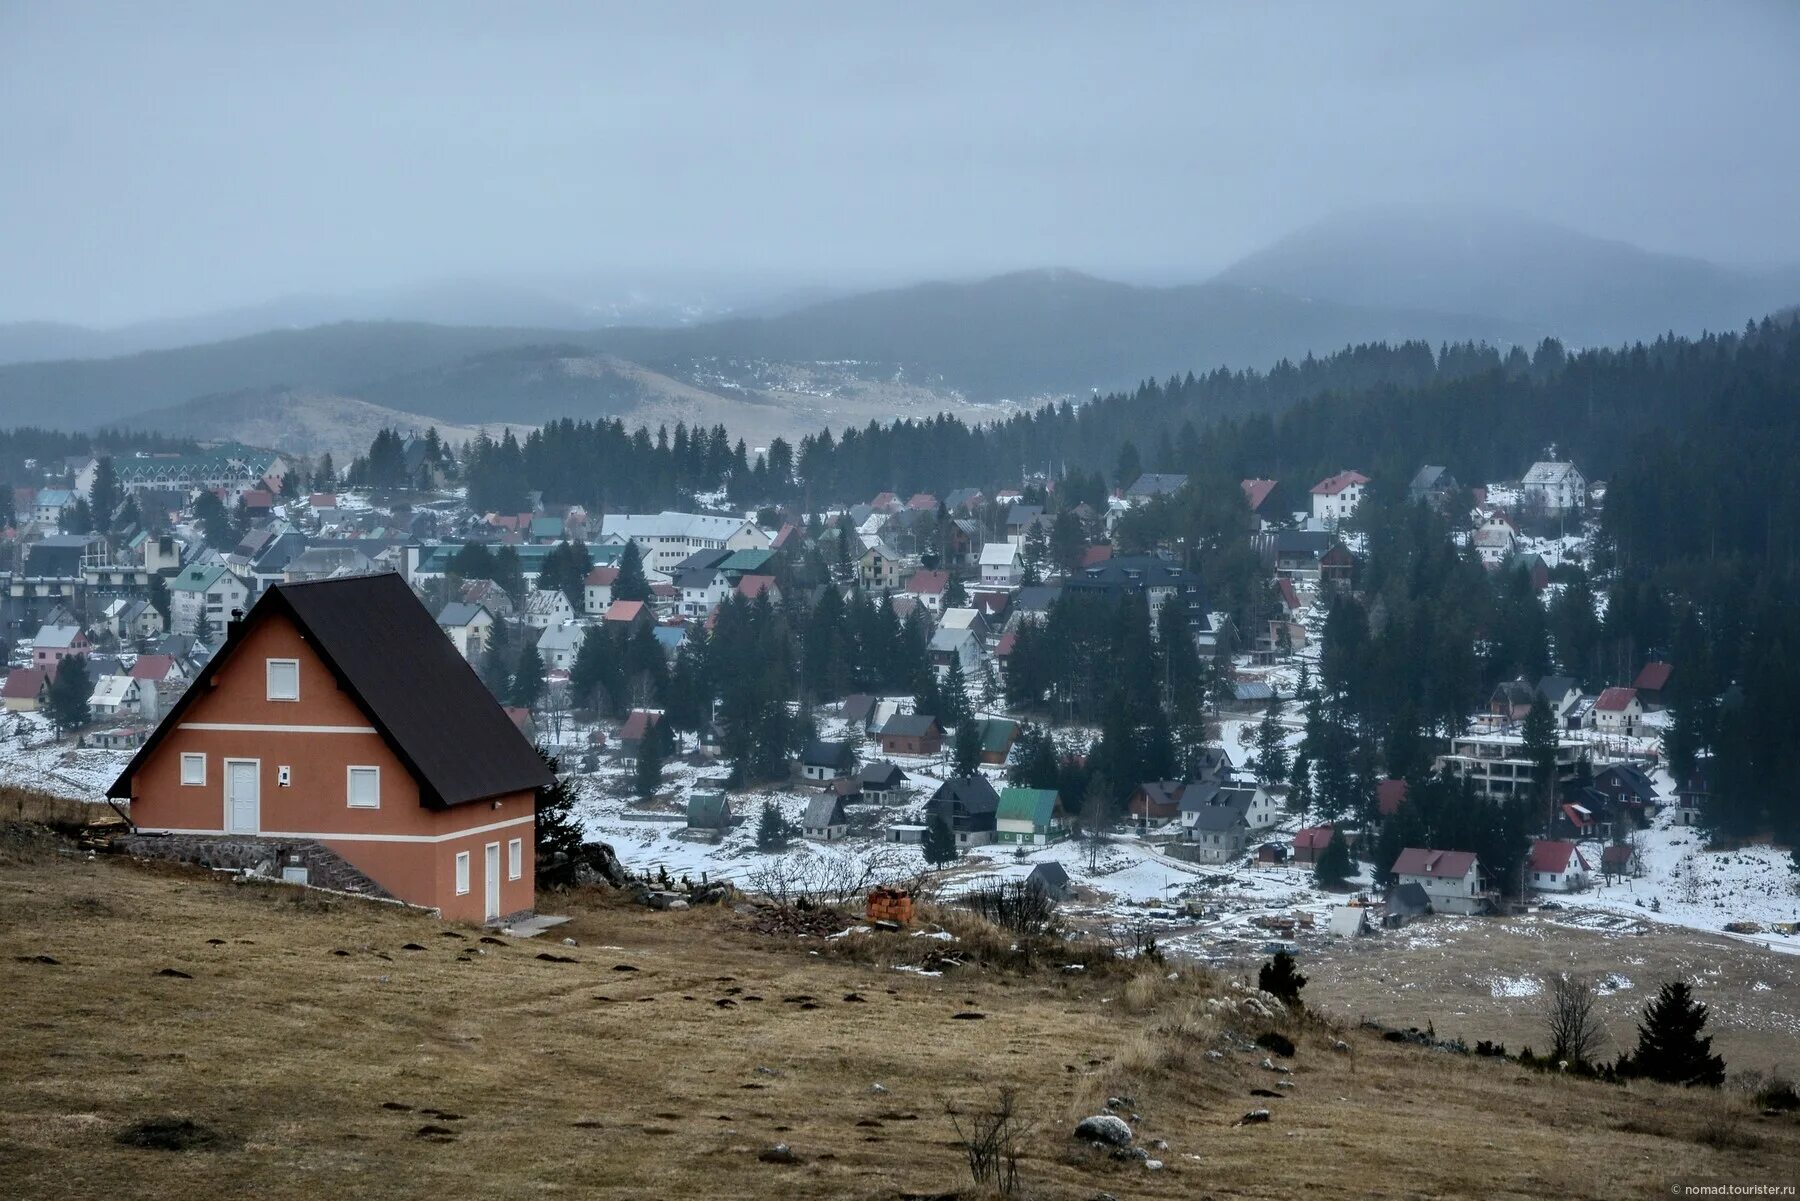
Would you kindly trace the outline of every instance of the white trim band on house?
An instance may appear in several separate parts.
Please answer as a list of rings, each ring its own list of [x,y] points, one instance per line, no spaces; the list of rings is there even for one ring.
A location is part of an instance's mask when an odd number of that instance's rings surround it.
[[[327,842],[334,841],[401,843],[442,843],[535,822],[535,813],[504,821],[438,835],[357,834],[261,831],[256,835],[261,838]],[[200,829],[140,827],[139,833],[197,836],[225,836],[228,831],[217,829]]]
[[[176,728],[196,731],[316,734],[375,734],[379,732],[373,726],[307,725],[240,723],[182,723]]]

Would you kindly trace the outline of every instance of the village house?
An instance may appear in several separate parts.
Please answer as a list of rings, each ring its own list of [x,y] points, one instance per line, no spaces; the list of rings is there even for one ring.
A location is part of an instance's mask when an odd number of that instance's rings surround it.
[[[30,667],[13,669],[7,673],[4,683],[0,688],[0,702],[6,712],[34,712],[40,709],[47,700],[51,674],[43,668]]]
[[[942,753],[944,730],[933,715],[897,714],[885,722],[880,729],[878,736],[883,753],[889,755],[930,756]]]
[[[906,583],[904,589],[905,593],[918,599],[928,612],[937,614],[942,612],[944,595],[949,585],[949,575],[947,571],[921,569],[913,573]]]
[[[486,652],[494,624],[494,618],[484,605],[453,601],[443,606],[437,617],[437,623],[464,659],[473,660]]]
[[[1195,858],[1200,862],[1225,863],[1241,857],[1245,852],[1250,832],[1245,816],[1249,798],[1247,790],[1225,790],[1234,793],[1242,793],[1241,797],[1227,798],[1222,792],[1208,803],[1200,803],[1194,798],[1197,790],[1190,788],[1182,800],[1182,821],[1186,838],[1192,845]]]
[[[122,642],[132,642],[154,638],[164,632],[164,623],[161,614],[146,600],[141,598],[119,597],[110,602],[105,609],[101,624],[104,629]]]
[[[631,630],[638,624],[648,625],[654,623],[654,614],[648,602],[631,600],[614,600],[601,618],[605,629],[614,630],[622,629]]]
[[[1616,878],[1637,878],[1643,874],[1642,860],[1636,848],[1627,843],[1612,843],[1603,847],[1601,857],[1601,874],[1609,881]]]
[[[1005,718],[980,719],[981,733],[981,752],[980,759],[983,764],[993,766],[1005,766],[1020,731],[1019,723]]]
[[[1025,882],[1026,889],[1036,891],[1053,903],[1059,903],[1071,899],[1074,894],[1074,886],[1063,864],[1052,861],[1035,865],[1027,876]]]
[[[738,517],[665,511],[657,514],[607,514],[601,518],[600,542],[623,547],[628,542],[636,542],[645,572],[654,579],[666,581],[675,567],[697,550],[721,548],[731,550],[768,549],[771,537],[750,520]]]
[[[1178,473],[1146,473],[1141,474],[1123,491],[1122,498],[1129,506],[1137,507],[1159,497],[1172,496],[1188,483],[1188,475]]]
[[[1068,836],[1058,793],[1053,789],[1037,789],[1009,787],[1000,791],[996,814],[995,840],[1000,844],[1049,845]]]
[[[1631,686],[1648,712],[1659,709],[1667,705],[1669,685],[1674,669],[1667,662],[1654,661],[1645,664]]]
[[[980,581],[984,586],[1006,588],[1016,587],[1022,579],[1021,549],[1018,544],[1010,542],[992,542],[983,544],[979,558]]]
[[[1179,819],[1181,814],[1180,801],[1186,786],[1183,781],[1175,780],[1144,781],[1134,791],[1128,802],[1128,814],[1135,825],[1144,830],[1160,829]]]
[[[1675,825],[1693,827],[1701,824],[1705,807],[1711,796],[1713,773],[1712,759],[1708,756],[1697,759],[1694,768],[1677,783],[1676,796]]]
[[[1569,462],[1541,461],[1532,465],[1521,479],[1521,492],[1526,512],[1557,516],[1585,508],[1587,501],[1587,482],[1579,469]]]
[[[568,671],[572,668],[588,627],[574,621],[568,621],[543,630],[537,639],[536,648],[546,670]]]
[[[1316,864],[1333,837],[1334,829],[1332,825],[1327,824],[1302,829],[1296,832],[1292,840],[1293,858],[1295,862],[1305,864]]]
[[[856,768],[854,748],[849,742],[814,739],[806,745],[800,758],[800,769],[803,779],[816,782],[832,780],[853,775]]]
[[[802,834],[807,840],[827,842],[840,840],[848,834],[849,822],[843,797],[832,793],[811,798],[802,820]]]
[[[604,613],[612,602],[612,589],[618,578],[619,570],[616,566],[597,566],[592,568],[584,579],[584,612],[590,616],[598,616]]]
[[[964,776],[948,779],[938,789],[926,804],[926,824],[941,818],[951,831],[957,846],[962,847],[988,844],[995,841],[999,798],[991,784],[982,776]]]
[[[690,834],[714,841],[720,840],[734,822],[730,799],[724,791],[695,789],[689,793],[685,828]]]
[[[1404,848],[1391,869],[1397,885],[1417,884],[1427,895],[1434,910],[1441,913],[1472,915],[1484,912],[1488,906],[1488,896],[1482,880],[1478,859],[1474,853],[1421,848]]]
[[[53,676],[57,668],[64,659],[77,656],[87,656],[93,648],[81,626],[70,624],[55,624],[40,627],[32,641],[33,665]]]
[[[1635,733],[1644,716],[1644,708],[1634,689],[1626,687],[1611,687],[1604,690],[1595,702],[1589,717],[1594,729],[1604,733],[1630,735]]]
[[[203,629],[209,633],[209,642],[217,643],[234,611],[245,609],[249,599],[249,589],[246,582],[222,564],[192,566],[181,571],[167,582],[171,632],[198,636]]]
[[[95,721],[111,721],[123,719],[154,720],[157,715],[157,694],[155,686],[121,674],[109,674],[98,677],[89,698],[90,713]]]
[[[166,835],[174,855],[275,857],[312,881],[362,887],[466,921],[495,921],[533,906],[535,792],[552,780],[540,757],[518,733],[398,574],[273,586],[240,624],[113,784],[107,795],[128,800],[139,835]]]
[[[1583,700],[1583,694],[1576,680],[1570,677],[1546,676],[1539,679],[1535,687],[1536,699],[1534,703],[1548,704],[1558,729],[1569,729],[1568,720]]]
[[[863,800],[870,804],[885,805],[895,802],[908,780],[905,774],[897,765],[884,761],[864,765],[856,777]]]
[[[1408,500],[1410,504],[1426,504],[1445,512],[1454,501],[1460,489],[1458,482],[1445,466],[1438,465],[1427,465],[1420,468],[1408,486]]]
[[[1603,800],[1614,830],[1627,825],[1638,828],[1647,827],[1660,804],[1653,780],[1643,768],[1633,763],[1621,762],[1606,765],[1595,771],[1591,788]]]
[[[662,717],[661,710],[632,709],[618,731],[618,743],[615,754],[616,760],[626,766],[635,766],[644,741],[648,737],[657,736]]]
[[[573,620],[575,613],[567,595],[560,589],[535,589],[527,594],[523,608],[523,621],[529,627],[542,630]]]
[[[1270,479],[1245,479],[1240,482],[1245,500],[1259,530],[1290,521],[1293,515],[1287,508],[1279,481]]]
[[[878,538],[857,557],[857,568],[859,581],[864,591],[872,593],[888,592],[899,588],[905,561],[898,551]]]
[[[1311,490],[1311,513],[1314,520],[1332,526],[1352,515],[1362,499],[1364,488],[1370,481],[1368,477],[1354,470],[1345,470],[1319,481]]]
[[[1518,548],[1517,538],[1509,523],[1501,522],[1490,522],[1479,527],[1473,534],[1473,544],[1484,567],[1491,570],[1498,568],[1512,558]]]
[[[969,626],[958,627],[943,626],[933,631],[927,647],[929,661],[941,679],[948,673],[954,663],[966,679],[972,677],[979,669],[983,647],[980,632]]]
[[[1536,891],[1567,892],[1579,891],[1587,887],[1589,868],[1579,849],[1573,841],[1538,839],[1532,842],[1525,868],[1527,885]]]

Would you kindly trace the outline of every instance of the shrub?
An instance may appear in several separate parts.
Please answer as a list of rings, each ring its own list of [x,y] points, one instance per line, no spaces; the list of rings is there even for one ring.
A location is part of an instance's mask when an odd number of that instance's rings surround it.
[[[1291,1007],[1301,1006],[1300,993],[1307,982],[1307,977],[1298,971],[1294,958],[1289,952],[1284,950],[1276,953],[1272,960],[1262,965],[1258,978],[1258,987],[1263,991],[1275,996]]]

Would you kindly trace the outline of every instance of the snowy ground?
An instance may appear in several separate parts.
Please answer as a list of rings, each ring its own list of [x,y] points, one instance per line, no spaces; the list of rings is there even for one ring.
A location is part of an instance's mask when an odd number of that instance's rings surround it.
[[[132,752],[77,748],[57,739],[49,721],[40,713],[0,713],[0,784],[35,789],[59,795],[99,801],[130,759]]]

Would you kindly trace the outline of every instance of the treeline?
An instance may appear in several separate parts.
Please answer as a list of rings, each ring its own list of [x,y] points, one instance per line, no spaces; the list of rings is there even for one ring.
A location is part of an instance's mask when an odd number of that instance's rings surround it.
[[[36,482],[41,472],[60,473],[64,458],[87,455],[124,457],[140,452],[162,454],[188,453],[198,449],[193,441],[154,433],[107,429],[91,433],[74,433],[31,427],[0,430],[0,467],[11,480],[21,483]],[[26,468],[27,461],[35,463],[35,468]]]

